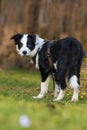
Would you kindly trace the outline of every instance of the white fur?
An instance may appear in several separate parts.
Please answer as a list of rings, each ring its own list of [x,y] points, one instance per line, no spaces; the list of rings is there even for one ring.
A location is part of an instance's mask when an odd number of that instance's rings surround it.
[[[59,86],[56,84],[56,81],[55,83],[55,87],[54,94],[54,98],[56,98],[57,97],[60,90]]]
[[[69,82],[72,89],[73,88],[77,89],[79,87],[78,80],[77,76],[75,75],[74,75],[70,78]]]
[[[35,68],[38,69],[39,69],[39,55],[37,53],[36,58],[36,63]]]
[[[74,89],[73,95],[71,101],[74,102],[78,101],[79,91],[79,89]]]
[[[28,34],[24,34],[21,40],[21,44],[22,42],[24,46],[25,44],[26,46]]]
[[[36,37],[36,42],[35,43],[38,47],[39,48],[41,49],[43,44],[44,44],[44,39],[40,38],[37,34]]]
[[[55,69],[57,69],[57,62],[53,64]]]
[[[45,82],[41,82],[41,90],[38,96],[33,96],[34,99],[41,99],[45,96],[48,91],[48,87],[50,79],[50,77],[49,75]]]
[[[36,47],[31,51],[30,52],[29,57],[31,57],[31,58],[35,56],[37,52],[38,48],[38,46],[34,46]]]
[[[69,81],[71,88],[74,88],[73,95],[71,101],[73,102],[74,101],[78,101],[79,89],[78,79],[76,75],[73,75],[70,79]]]
[[[55,99],[54,100],[54,101],[58,101],[62,100],[65,94],[65,91],[61,89],[59,93],[57,98]]]

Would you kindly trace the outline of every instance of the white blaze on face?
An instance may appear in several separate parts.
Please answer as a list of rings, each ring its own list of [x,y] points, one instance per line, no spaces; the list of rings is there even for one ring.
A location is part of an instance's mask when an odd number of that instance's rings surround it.
[[[25,46],[27,42],[27,40],[28,34],[24,34],[21,40],[21,44],[22,42]]]
[[[27,34],[23,35],[23,36],[20,42],[24,45],[19,49],[18,50],[18,45],[16,45],[16,48],[19,54],[22,56],[24,55],[23,52],[26,51],[26,55],[30,55],[31,51],[30,50],[27,46],[27,40],[28,34]]]

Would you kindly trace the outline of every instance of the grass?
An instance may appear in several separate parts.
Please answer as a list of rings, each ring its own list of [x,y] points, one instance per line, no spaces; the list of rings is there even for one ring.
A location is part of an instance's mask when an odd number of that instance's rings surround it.
[[[68,86],[65,98],[60,102],[53,102],[52,89],[52,83],[50,84],[49,91],[46,97],[42,100],[34,100],[31,96],[36,95],[39,93],[40,79],[40,75],[38,71],[34,70],[26,70],[16,69],[0,70],[0,130],[22,130],[26,129],[33,130],[72,130],[86,130],[87,128],[87,80],[87,60],[85,60],[82,67],[81,72],[81,84],[79,100],[77,103],[71,103],[70,100],[72,95],[72,91]],[[21,115],[28,115],[32,122],[31,127],[27,128],[21,128],[23,127],[19,125],[19,119]]]

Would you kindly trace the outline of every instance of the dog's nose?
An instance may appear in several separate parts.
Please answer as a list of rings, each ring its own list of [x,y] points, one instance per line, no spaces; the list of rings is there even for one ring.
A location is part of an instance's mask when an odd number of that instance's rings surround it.
[[[23,54],[26,55],[27,53],[27,51],[23,51]]]

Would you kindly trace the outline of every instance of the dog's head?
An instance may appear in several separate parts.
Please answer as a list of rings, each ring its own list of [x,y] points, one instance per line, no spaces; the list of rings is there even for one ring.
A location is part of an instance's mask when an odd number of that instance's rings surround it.
[[[36,54],[38,49],[38,45],[37,38],[38,36],[34,34],[18,34],[20,33],[14,35],[11,37],[11,41],[13,39],[15,42],[16,48],[18,52],[22,57],[23,55],[32,57],[36,55],[34,54]]]

